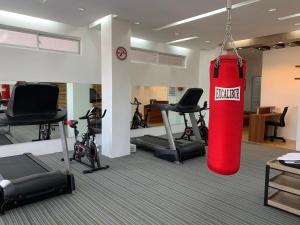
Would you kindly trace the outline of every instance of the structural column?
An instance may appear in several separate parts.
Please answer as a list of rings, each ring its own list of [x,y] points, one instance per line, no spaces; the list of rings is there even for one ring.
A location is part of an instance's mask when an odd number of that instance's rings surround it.
[[[130,125],[131,107],[130,103],[131,95],[130,63],[129,56],[130,49],[131,27],[131,23],[118,19],[110,15],[101,19],[101,65],[102,87],[102,110],[106,109],[107,113],[102,122],[102,154],[112,158],[124,156],[130,154]],[[125,54],[118,58],[116,52],[119,47],[121,47],[127,51],[127,59]]]
[[[68,114],[67,116],[69,120],[73,119],[75,120],[79,120],[79,116],[80,117],[84,116],[91,107],[90,100],[90,84],[68,83],[67,84],[67,110]],[[78,125],[78,129],[80,133],[81,134],[87,131],[87,122],[83,120],[80,120]],[[74,137],[74,132],[73,128],[68,127],[68,137]]]

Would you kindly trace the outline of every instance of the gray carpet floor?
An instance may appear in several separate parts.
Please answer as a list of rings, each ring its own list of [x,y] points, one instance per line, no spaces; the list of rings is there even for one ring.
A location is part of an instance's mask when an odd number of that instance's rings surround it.
[[[116,159],[102,159],[103,163],[111,165],[109,169],[86,175],[81,173],[84,167],[75,162],[71,162],[76,181],[76,190],[75,194],[56,197],[9,211],[5,215],[0,217],[0,225],[53,225],[57,224],[76,225],[91,225],[102,224],[109,225],[134,224],[138,225],[149,224],[191,225],[201,224],[205,225],[216,224],[240,225],[245,224],[261,225],[265,224],[276,225],[300,224],[300,218],[291,214],[269,207],[263,206],[264,179],[265,162],[286,152],[285,150],[277,149],[251,144],[243,143],[241,170],[237,175],[228,177],[216,175],[210,172],[206,166],[205,158],[199,158],[187,161],[182,165],[177,165],[155,158],[151,153],[140,151],[130,156]],[[59,161],[61,154],[52,154],[40,158],[54,168],[61,168],[63,164]]]

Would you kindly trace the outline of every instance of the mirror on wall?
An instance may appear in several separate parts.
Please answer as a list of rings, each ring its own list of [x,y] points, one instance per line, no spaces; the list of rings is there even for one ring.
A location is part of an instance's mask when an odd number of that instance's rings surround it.
[[[154,127],[159,126],[163,126],[163,120],[159,109],[153,109],[149,106],[154,103],[169,104],[173,104],[178,102],[181,98],[185,92],[187,88],[183,87],[154,86],[135,86],[132,90],[132,99],[131,103],[132,105],[132,110],[131,129],[146,128]],[[183,116],[176,113],[171,112],[168,114],[171,125],[180,124],[184,124]],[[140,125],[139,121],[139,115],[142,117],[143,121]]]
[[[59,88],[58,108],[60,109],[67,110],[67,114],[68,120],[79,120],[78,128],[80,135],[87,131],[87,121],[78,119],[83,116],[93,107],[101,108],[101,84],[90,84],[68,83],[55,83]],[[58,124],[40,124],[42,125],[24,126],[0,126],[0,145],[23,143],[27,142],[49,140],[60,138]],[[0,82],[0,112],[5,113],[10,96],[16,82],[6,82]],[[74,130],[66,125],[65,127],[66,133],[68,137],[74,137]],[[101,121],[96,120],[95,124],[96,128],[101,127]]]

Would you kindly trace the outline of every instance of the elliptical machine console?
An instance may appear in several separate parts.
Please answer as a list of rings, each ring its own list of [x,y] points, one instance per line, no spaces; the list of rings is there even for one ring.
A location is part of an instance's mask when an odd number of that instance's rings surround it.
[[[77,128],[78,122],[77,120],[70,120],[66,122],[70,127],[74,129],[75,140],[73,157],[69,160],[74,160],[91,168],[82,172],[85,173],[92,173],[92,172],[109,168],[109,165],[101,166],[100,161],[99,150],[95,143],[95,136],[96,134],[91,123],[91,120],[104,118],[106,113],[106,109],[100,117],[99,115],[100,109],[94,107],[87,111],[86,115],[79,118],[81,120],[87,120],[87,130],[82,136],[81,140],[77,137],[79,136],[79,132]],[[88,163],[83,161],[84,157],[87,159]]]

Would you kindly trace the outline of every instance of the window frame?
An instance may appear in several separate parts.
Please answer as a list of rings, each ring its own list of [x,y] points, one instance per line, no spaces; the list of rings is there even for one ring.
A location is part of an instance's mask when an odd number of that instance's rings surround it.
[[[180,68],[186,68],[187,62],[187,56],[185,55],[180,55],[169,53],[162,52],[149,50],[147,49],[132,47],[131,46],[131,50],[135,50],[144,52],[148,52],[155,53],[156,55],[156,60],[155,64],[154,62],[141,61],[135,60],[131,58],[131,62],[134,63],[150,64],[155,65],[164,66]],[[183,64],[181,66],[177,65],[169,64],[160,63],[159,59],[160,55],[167,55],[171,56],[180,57],[183,59]]]
[[[48,52],[59,53],[70,54],[81,55],[82,51],[82,46],[81,39],[77,37],[66,36],[64,35],[58,35],[50,33],[38,31],[27,29],[13,27],[3,26],[0,25],[0,29],[5,30],[18,32],[22,33],[35,35],[36,39],[36,46],[34,47],[22,45],[14,44],[0,43],[0,46],[18,48],[32,50],[43,51]],[[59,50],[52,49],[40,48],[39,44],[40,44],[39,38],[40,36],[65,40],[78,42],[78,52],[74,52]]]

